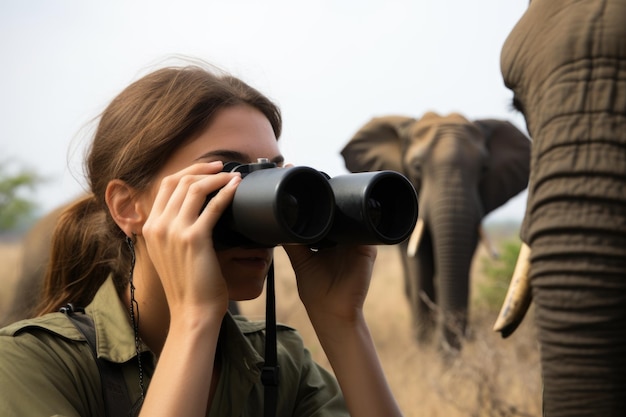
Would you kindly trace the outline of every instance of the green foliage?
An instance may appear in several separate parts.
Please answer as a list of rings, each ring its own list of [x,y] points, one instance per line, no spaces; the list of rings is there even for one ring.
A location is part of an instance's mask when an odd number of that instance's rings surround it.
[[[17,229],[23,224],[31,220],[37,208],[37,204],[31,199],[24,196],[24,191],[27,190],[33,191],[38,184],[42,182],[42,178],[33,171],[22,168],[14,173],[10,172],[7,162],[0,160],[0,232],[4,232]]]
[[[500,254],[498,259],[486,258],[482,259],[482,265],[483,280],[477,287],[479,295],[480,304],[491,310],[498,311],[504,301],[515,267],[521,245],[520,238],[514,238],[504,241],[500,246]]]

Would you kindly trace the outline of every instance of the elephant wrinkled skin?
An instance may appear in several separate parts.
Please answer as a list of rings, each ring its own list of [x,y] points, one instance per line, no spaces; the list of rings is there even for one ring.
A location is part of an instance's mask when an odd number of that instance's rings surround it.
[[[540,345],[544,395],[545,416],[626,416],[626,1],[555,0],[533,0],[502,46],[501,67],[505,84],[514,92],[514,105],[524,114],[530,136],[533,140],[527,209],[522,227],[522,240],[530,246],[529,278]]]
[[[377,117],[362,127],[346,145],[342,151],[347,167],[351,172],[387,170],[402,172],[412,182],[419,194],[419,220],[411,244],[419,240],[414,257],[406,255],[409,242],[400,244],[405,276],[405,288],[411,307],[416,337],[421,342],[431,340],[434,336],[439,347],[447,351],[458,351],[466,331],[468,313],[470,268],[479,237],[479,229],[482,219],[489,213],[523,190],[528,182],[530,150],[530,140],[509,122],[491,119],[470,121],[456,112],[445,117],[429,111],[419,119],[400,116]]]

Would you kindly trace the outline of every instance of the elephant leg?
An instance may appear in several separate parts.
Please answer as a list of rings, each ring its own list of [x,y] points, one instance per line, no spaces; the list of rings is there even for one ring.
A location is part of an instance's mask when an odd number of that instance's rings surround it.
[[[18,282],[6,317],[1,320],[0,327],[16,321],[25,319],[34,315],[41,294],[43,289],[43,284],[45,272],[45,265],[37,265],[37,259],[30,260],[31,266],[31,271],[21,275]],[[24,263],[25,265],[28,261],[28,258]]]
[[[406,252],[407,243],[405,242],[399,246],[402,252],[401,256],[403,263],[405,274],[405,290],[410,304],[413,322],[414,335],[419,343],[427,343],[431,341],[436,327],[436,312],[434,308],[436,298],[434,284],[434,273],[433,254],[431,240],[427,233],[425,233],[417,252],[414,257],[407,257]]]
[[[404,285],[404,292],[407,300],[411,300],[412,289],[414,286],[413,281],[416,273],[415,264],[415,258],[407,256],[408,241],[404,241],[397,245],[397,246],[402,264],[403,271]]]

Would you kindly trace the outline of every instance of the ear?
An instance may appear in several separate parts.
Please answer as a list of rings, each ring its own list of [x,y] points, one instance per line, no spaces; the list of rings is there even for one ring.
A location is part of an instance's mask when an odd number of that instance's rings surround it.
[[[362,127],[342,149],[341,154],[349,171],[356,172],[386,170],[391,170],[403,173],[403,156],[408,128],[415,120],[409,117],[397,116],[375,117]]]
[[[127,236],[140,235],[142,227],[146,217],[140,209],[140,206],[137,201],[137,194],[135,190],[122,180],[116,179],[108,183],[105,194],[105,200],[114,221]]]
[[[479,188],[486,214],[498,208],[527,187],[530,169],[531,142],[527,136],[508,121],[488,119],[474,121],[476,125],[485,133],[489,156],[489,164],[481,182]]]

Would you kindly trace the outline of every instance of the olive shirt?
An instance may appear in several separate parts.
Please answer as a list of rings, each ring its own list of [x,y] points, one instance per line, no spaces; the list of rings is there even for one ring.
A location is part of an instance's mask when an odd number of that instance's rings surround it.
[[[0,416],[104,416],[104,404],[98,368],[86,340],[63,313],[52,313],[44,316],[15,323],[0,330]],[[251,322],[240,316],[232,317],[229,312],[223,321],[218,346],[222,361],[221,375],[209,416],[263,416],[264,387],[260,381],[260,370],[263,364],[264,336],[264,322]],[[334,377],[313,361],[301,338],[294,329],[280,325],[277,329],[278,355],[280,370],[277,416],[348,416],[342,394]],[[132,403],[136,403],[140,398],[139,369],[134,334],[128,318],[129,314],[117,294],[111,277],[101,287],[85,312],[92,317],[96,331],[98,357],[120,364]],[[147,389],[155,364],[154,355],[142,344],[141,358],[144,384]]]

